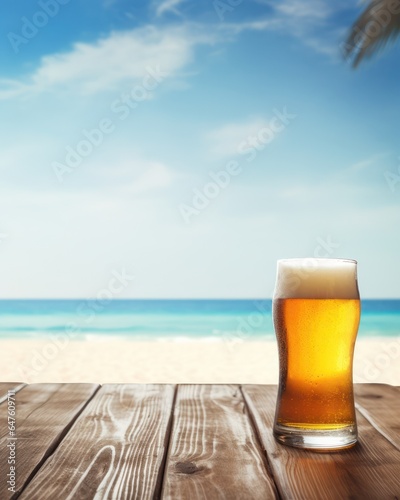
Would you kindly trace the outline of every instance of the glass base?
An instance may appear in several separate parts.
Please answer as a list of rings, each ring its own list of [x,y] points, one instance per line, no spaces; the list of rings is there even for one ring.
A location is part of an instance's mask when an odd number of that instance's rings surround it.
[[[306,429],[299,427],[291,427],[276,423],[274,427],[274,437],[281,443],[289,446],[317,451],[329,451],[342,450],[354,446],[357,441],[357,430],[356,425],[351,425],[343,427],[339,429],[321,430]]]

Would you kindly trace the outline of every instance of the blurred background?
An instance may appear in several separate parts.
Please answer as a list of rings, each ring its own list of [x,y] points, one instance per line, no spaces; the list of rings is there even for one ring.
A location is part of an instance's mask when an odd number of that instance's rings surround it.
[[[359,260],[360,289],[364,298],[391,298],[399,296],[400,152],[398,145],[400,46],[394,45],[353,67],[354,53],[347,57],[349,30],[366,5],[353,1],[284,0],[276,3],[268,0],[219,1],[167,0],[150,1],[102,0],[69,1],[65,0],[17,1],[0,6],[0,101],[1,123],[0,248],[1,298],[93,298],[119,272],[121,286],[114,296],[121,298],[271,298],[277,258],[308,256],[347,257]]]

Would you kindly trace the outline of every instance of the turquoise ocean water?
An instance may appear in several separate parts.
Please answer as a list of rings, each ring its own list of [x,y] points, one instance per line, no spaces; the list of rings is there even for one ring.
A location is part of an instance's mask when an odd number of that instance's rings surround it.
[[[65,334],[75,338],[89,339],[98,336],[122,337],[140,340],[155,340],[165,338],[216,339],[231,340],[249,340],[274,339],[270,300],[115,300],[102,302],[97,300],[0,300],[0,338],[34,338]],[[400,335],[400,300],[362,300],[362,317],[359,332],[359,338]]]

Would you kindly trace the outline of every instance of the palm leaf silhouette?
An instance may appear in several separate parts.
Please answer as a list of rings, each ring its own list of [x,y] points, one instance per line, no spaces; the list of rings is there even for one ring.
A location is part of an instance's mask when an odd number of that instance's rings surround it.
[[[357,67],[361,61],[370,56],[384,47],[390,42],[394,41],[400,33],[400,0],[370,0],[369,4],[355,22],[352,27],[344,46],[345,57],[353,60],[353,67]]]

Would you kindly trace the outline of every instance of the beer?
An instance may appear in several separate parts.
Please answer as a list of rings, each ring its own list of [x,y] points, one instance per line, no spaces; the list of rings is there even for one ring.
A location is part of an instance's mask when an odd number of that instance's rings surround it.
[[[354,404],[352,376],[353,353],[360,317],[360,305],[355,261],[332,259],[289,259],[278,262],[278,272],[273,304],[274,324],[279,348],[280,368],[279,389],[274,430],[275,436],[282,442],[302,447],[331,448],[344,447],[355,443],[357,437]]]

